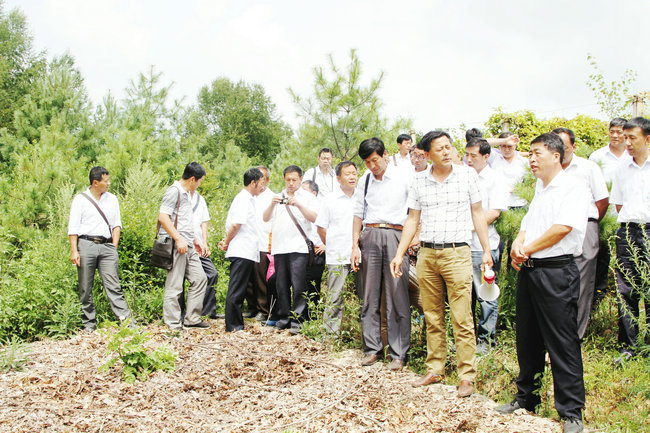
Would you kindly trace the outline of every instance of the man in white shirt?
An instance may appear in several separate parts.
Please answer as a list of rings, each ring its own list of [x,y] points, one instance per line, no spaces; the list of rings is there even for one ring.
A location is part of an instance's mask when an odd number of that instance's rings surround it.
[[[500,252],[499,248],[500,238],[494,225],[501,212],[508,209],[507,201],[508,195],[502,176],[487,164],[491,153],[491,147],[487,140],[480,138],[474,138],[466,146],[467,165],[477,170],[481,195],[481,201],[488,226],[488,237],[494,272],[498,275],[500,267]],[[483,255],[483,250],[477,233],[473,231],[470,246],[473,270],[473,280],[472,307],[471,311],[475,311],[475,305],[478,300],[480,307],[480,315],[477,325],[477,344],[476,353],[483,355],[496,345],[496,327],[498,312],[498,300],[485,301],[478,296],[478,290],[482,283],[482,276],[481,267]]]
[[[538,179],[535,195],[521,224],[521,229],[512,246],[511,256],[513,268],[519,270],[516,305],[516,337],[518,361],[520,372],[517,381],[517,393],[513,402],[495,408],[498,412],[506,414],[522,408],[533,412],[541,400],[539,389],[541,383],[539,376],[544,373],[546,349],[549,353],[554,385],[555,407],[561,418],[565,419],[564,433],[583,432],[582,411],[585,401],[581,351],[577,328],[577,304],[580,288],[580,275],[574,257],[580,255],[587,220],[588,194],[585,188],[562,169],[564,143],[556,133],[545,133],[534,139],[530,147],[530,166],[533,173]]]
[[[559,135],[565,146],[564,158],[561,166],[565,172],[574,176],[583,182],[589,194],[589,205],[588,218],[581,255],[576,257],[576,261],[580,274],[580,295],[578,301],[578,335],[582,339],[586,331],[592,306],[594,294],[598,252],[599,248],[599,222],[606,214],[609,204],[609,194],[605,180],[597,163],[575,155],[575,135],[573,131],[567,128],[556,128],[553,132]]]
[[[225,324],[227,333],[244,330],[244,323],[242,313],[242,306],[246,293],[246,289],[251,278],[254,263],[259,262],[259,236],[256,217],[255,201],[254,197],[259,195],[265,187],[262,172],[256,168],[250,168],[243,175],[244,187],[235,197],[229,209],[226,221],[226,236],[219,244],[219,248],[226,252],[225,256],[230,262],[229,282],[225,305]]]
[[[618,342],[622,360],[628,359],[635,354],[635,350],[639,344],[640,299],[645,302],[646,331],[650,325],[650,303],[647,286],[648,282],[643,280],[650,265],[650,186],[650,120],[640,117],[636,117],[627,122],[624,127],[627,150],[631,157],[628,161],[622,162],[615,172],[612,188],[611,201],[616,207],[620,227],[617,232],[616,243],[616,276],[619,295],[619,327]],[[645,345],[650,345],[650,333],[645,334]],[[641,297],[644,290],[645,296]]]
[[[599,165],[602,170],[605,180],[609,185],[613,181],[614,173],[622,161],[627,161],[631,158],[626,149],[626,144],[624,134],[624,127],[627,121],[625,118],[617,117],[610,121],[609,126],[609,144],[592,152],[589,159]]]
[[[509,142],[504,142],[499,144],[502,158],[495,158],[489,162],[492,168],[499,172],[505,179],[509,194],[508,206],[512,209],[522,208],[527,205],[527,201],[523,198],[517,195],[514,191],[516,185],[520,183],[529,171],[529,166],[528,161],[517,152],[516,145]],[[513,135],[504,138],[504,140],[512,139]]]
[[[201,320],[200,315],[202,311],[205,290],[207,279],[199,258],[202,251],[202,240],[195,236],[193,211],[190,203],[191,193],[199,187],[206,173],[204,168],[198,163],[192,162],[186,165],[181,180],[175,182],[168,188],[163,197],[158,218],[161,227],[158,234],[160,239],[171,238],[175,241],[175,248],[173,252],[173,266],[167,273],[163,303],[163,314],[166,325],[173,331],[181,331],[183,327],[196,328],[208,328],[209,324]],[[187,299],[187,310],[185,318],[181,322],[181,311],[178,298],[183,291],[183,285],[186,278],[190,283]]]
[[[350,261],[353,270],[357,271],[361,262],[361,269],[363,280],[363,302],[361,318],[365,358],[360,363],[365,366],[371,365],[380,360],[384,350],[380,326],[380,307],[383,290],[386,298],[387,336],[391,361],[387,368],[397,371],[403,368],[410,344],[410,309],[408,293],[408,278],[409,264],[407,259],[401,266],[403,274],[400,278],[391,278],[390,269],[390,261],[394,255],[401,237],[403,225],[407,214],[406,200],[408,195],[408,184],[402,170],[388,163],[384,156],[386,152],[384,144],[379,138],[373,138],[362,141],[359,147],[359,154],[370,173],[359,184],[357,189],[353,223],[353,241]]]
[[[412,166],[410,158],[409,151],[412,145],[412,137],[407,134],[400,134],[397,138],[398,152],[389,158],[389,162],[396,167],[403,169],[408,172],[412,171]]]
[[[335,334],[339,333],[343,311],[343,296],[345,280],[350,272],[350,258],[352,242],[352,226],[355,201],[355,188],[357,181],[357,167],[352,161],[343,161],[337,165],[335,170],[339,187],[324,202],[315,223],[319,235],[326,249],[326,262],[328,271],[327,294],[323,316],[323,323],[326,333]]]
[[[285,190],[273,197],[271,203],[264,212],[263,217],[264,221],[273,221],[271,251],[275,262],[277,299],[273,313],[273,319],[277,321],[274,326],[279,329],[288,329],[293,332],[299,332],[303,321],[307,320],[307,303],[304,296],[306,289],[306,275],[309,258],[309,252],[307,243],[305,239],[311,231],[313,223],[317,217],[315,197],[301,188],[302,180],[302,170],[293,164],[284,169]]]
[[[447,355],[444,296],[447,292],[457,350],[457,367],[459,379],[458,397],[468,397],[474,392],[473,381],[476,375],[475,360],[476,345],[473,316],[471,310],[472,276],[472,259],[468,243],[471,239],[471,228],[473,224],[483,249],[481,268],[493,265],[489,247],[487,224],[482,206],[477,174],[472,168],[452,163],[452,145],[450,135],[443,131],[429,131],[417,145],[432,162],[431,170],[417,174],[410,186],[407,204],[409,211],[401,240],[390,265],[391,274],[396,278],[403,276],[403,257],[417,230],[418,221],[422,224],[420,236],[420,249],[418,255],[417,274],[427,330],[427,373],[412,385],[417,387],[442,382]]]
[[[318,165],[307,170],[304,175],[304,180],[310,180],[318,184],[319,190],[319,197],[325,197],[335,189],[336,185],[335,174],[332,167],[333,153],[331,149],[327,148],[323,148],[319,151],[318,160]]]
[[[84,329],[93,332],[96,328],[96,313],[92,295],[95,270],[99,272],[109,302],[114,313],[120,322],[132,316],[124,297],[119,278],[119,260],[117,250],[121,233],[121,223],[119,203],[116,197],[107,191],[110,185],[110,176],[107,169],[98,166],[92,168],[89,173],[90,187],[73,199],[69,217],[68,233],[71,247],[71,263],[77,266],[79,286],[79,295],[82,313],[82,322]]]

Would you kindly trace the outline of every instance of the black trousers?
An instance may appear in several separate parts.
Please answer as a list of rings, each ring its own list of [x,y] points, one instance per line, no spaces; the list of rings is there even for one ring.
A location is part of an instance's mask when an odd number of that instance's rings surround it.
[[[302,322],[307,320],[307,303],[304,296],[306,289],[306,280],[307,265],[309,257],[308,253],[290,253],[286,254],[274,254],[275,264],[277,301],[274,310],[274,315],[277,319],[276,327],[280,329],[285,329],[291,327],[300,327]]]
[[[248,259],[232,257],[230,259],[230,271],[228,289],[226,297],[225,310],[225,320],[227,332],[235,331],[244,329],[244,323],[242,315],[242,306],[246,293],[246,289],[252,273],[254,262]]]
[[[314,255],[314,260],[312,266],[308,266],[306,275],[307,281],[307,298],[312,301],[315,306],[317,306],[320,300],[320,296],[322,277],[325,267],[325,253]],[[317,313],[317,307],[312,311],[311,309],[308,313],[310,320],[315,320]]]
[[[615,268],[619,295],[618,299],[619,319],[619,326],[618,341],[621,348],[635,348],[638,342],[639,326],[639,306],[642,291],[648,292],[648,282],[642,280],[642,268],[649,269],[650,265],[650,224],[641,225],[637,224],[622,225],[617,231],[616,246],[617,263]],[[644,300],[646,315],[646,325],[650,327],[650,300],[646,294]],[[650,346],[650,335],[646,334],[645,339],[645,344]],[[636,264],[633,257],[636,256]]]
[[[580,275],[574,260],[567,265],[556,268],[548,267],[522,268],[518,276],[516,307],[516,335],[517,353],[520,372],[517,381],[516,399],[521,407],[533,412],[541,400],[538,391],[541,383],[535,376],[543,374],[545,362],[545,349],[549,353],[553,378],[555,398],[555,408],[560,416],[582,419],[581,409],[584,407],[585,397],[581,351],[577,328],[577,304],[580,288]]]

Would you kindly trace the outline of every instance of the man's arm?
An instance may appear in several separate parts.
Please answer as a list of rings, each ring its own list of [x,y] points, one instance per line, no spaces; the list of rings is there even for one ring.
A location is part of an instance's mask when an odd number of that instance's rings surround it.
[[[481,270],[485,270],[485,266],[493,267],[493,262],[490,249],[488,232],[485,214],[483,210],[481,201],[478,202],[471,204],[471,214],[474,227],[480,242],[483,249],[483,257],[481,266]]]
[[[161,225],[169,235],[176,243],[177,250],[180,254],[184,254],[188,252],[188,247],[186,242],[179,233],[174,226],[171,220],[171,216],[165,213],[159,213],[158,221],[159,221]]]
[[[602,219],[605,215],[607,211],[609,204],[609,197],[607,197],[602,199],[595,202],[595,204],[598,210],[598,221],[601,221]]]
[[[317,226],[317,232],[324,246],[325,244],[326,246],[326,235],[327,229],[319,226]]]
[[[272,199],[269,205],[265,210],[263,214],[263,221],[266,222],[270,221],[272,218],[274,209],[276,206],[282,199],[281,197],[276,195]]]
[[[512,267],[516,270],[520,270],[519,264],[528,259],[528,257],[523,248],[523,244],[525,237],[525,230],[521,230],[513,242],[511,249]]]
[[[79,254],[77,245],[78,241],[78,235],[69,235],[70,244],[71,248],[71,263],[77,266],[80,266],[80,256]]]
[[[203,249],[202,256],[204,257],[208,257],[212,254],[208,246],[208,225],[207,221],[205,221],[201,223],[202,240],[203,244],[202,245]]]
[[[118,226],[114,228],[112,234],[112,242],[117,249],[119,242],[121,234],[121,228],[122,227]]]
[[[560,242],[563,238],[571,232],[572,227],[570,226],[558,224],[554,224],[543,234],[538,238],[527,245],[524,245],[521,250],[524,256],[528,257],[534,253],[550,247]]]
[[[242,224],[232,224],[226,235],[226,237],[219,242],[218,246],[220,250],[226,251],[228,248],[230,243],[240,229]]]
[[[362,219],[354,215],[353,220],[353,243],[352,248],[351,257],[350,257],[352,270],[356,272],[359,268],[360,257],[359,240],[360,234],[362,227]]]
[[[516,146],[519,144],[520,140],[519,136],[515,134],[505,138],[486,138],[487,142],[492,146],[498,146],[503,144]]]
[[[400,270],[403,261],[403,257],[407,250],[414,236],[418,230],[418,225],[420,221],[421,210],[417,210],[409,208],[409,213],[403,228],[401,237],[395,255],[390,264],[390,271],[394,278],[396,278],[402,275],[401,268]]]
[[[305,218],[312,223],[316,221],[317,213],[302,203],[296,200],[295,196],[288,199],[287,205],[296,206],[294,207],[298,208]]]

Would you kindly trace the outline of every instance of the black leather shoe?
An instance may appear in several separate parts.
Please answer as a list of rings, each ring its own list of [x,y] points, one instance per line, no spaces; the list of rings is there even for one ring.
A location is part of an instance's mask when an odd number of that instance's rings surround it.
[[[206,322],[202,320],[194,324],[184,324],[184,327],[189,328],[198,328],[205,329],[210,327],[210,325]]]
[[[513,400],[512,402],[496,407],[495,409],[498,413],[505,414],[511,414],[517,410],[522,408],[516,400]]]
[[[565,420],[563,432],[566,433],[582,433],[584,430],[584,428],[582,420],[575,418],[568,418]]]

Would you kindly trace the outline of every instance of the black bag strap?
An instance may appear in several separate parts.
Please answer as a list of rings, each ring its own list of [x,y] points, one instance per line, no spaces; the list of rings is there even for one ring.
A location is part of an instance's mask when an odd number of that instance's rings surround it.
[[[80,194],[93,204],[105,221],[107,223],[109,230],[110,235],[112,236],[112,232],[113,230],[107,218],[104,213],[96,202],[88,195],[84,192]]]
[[[368,189],[370,178],[371,175],[372,177],[372,173],[369,173],[367,177],[366,178],[364,189],[363,202],[364,200],[363,216],[363,220],[365,220],[367,205],[366,197]]]
[[[199,205],[201,196],[200,196],[198,192],[195,191],[195,195],[196,194],[198,198],[197,197],[197,201],[193,208],[193,212],[195,212]]]
[[[290,205],[285,205],[288,213],[290,217],[305,240],[306,242],[309,241],[304,231],[298,222],[291,210],[289,206]]]
[[[179,209],[180,207],[181,193],[179,188],[176,188],[178,192],[177,204],[175,209],[176,213],[176,217],[174,223],[174,228],[177,228],[178,214]],[[157,221],[156,235],[155,239],[158,239],[160,228],[161,226],[160,221]],[[172,188],[173,186],[169,187]]]

